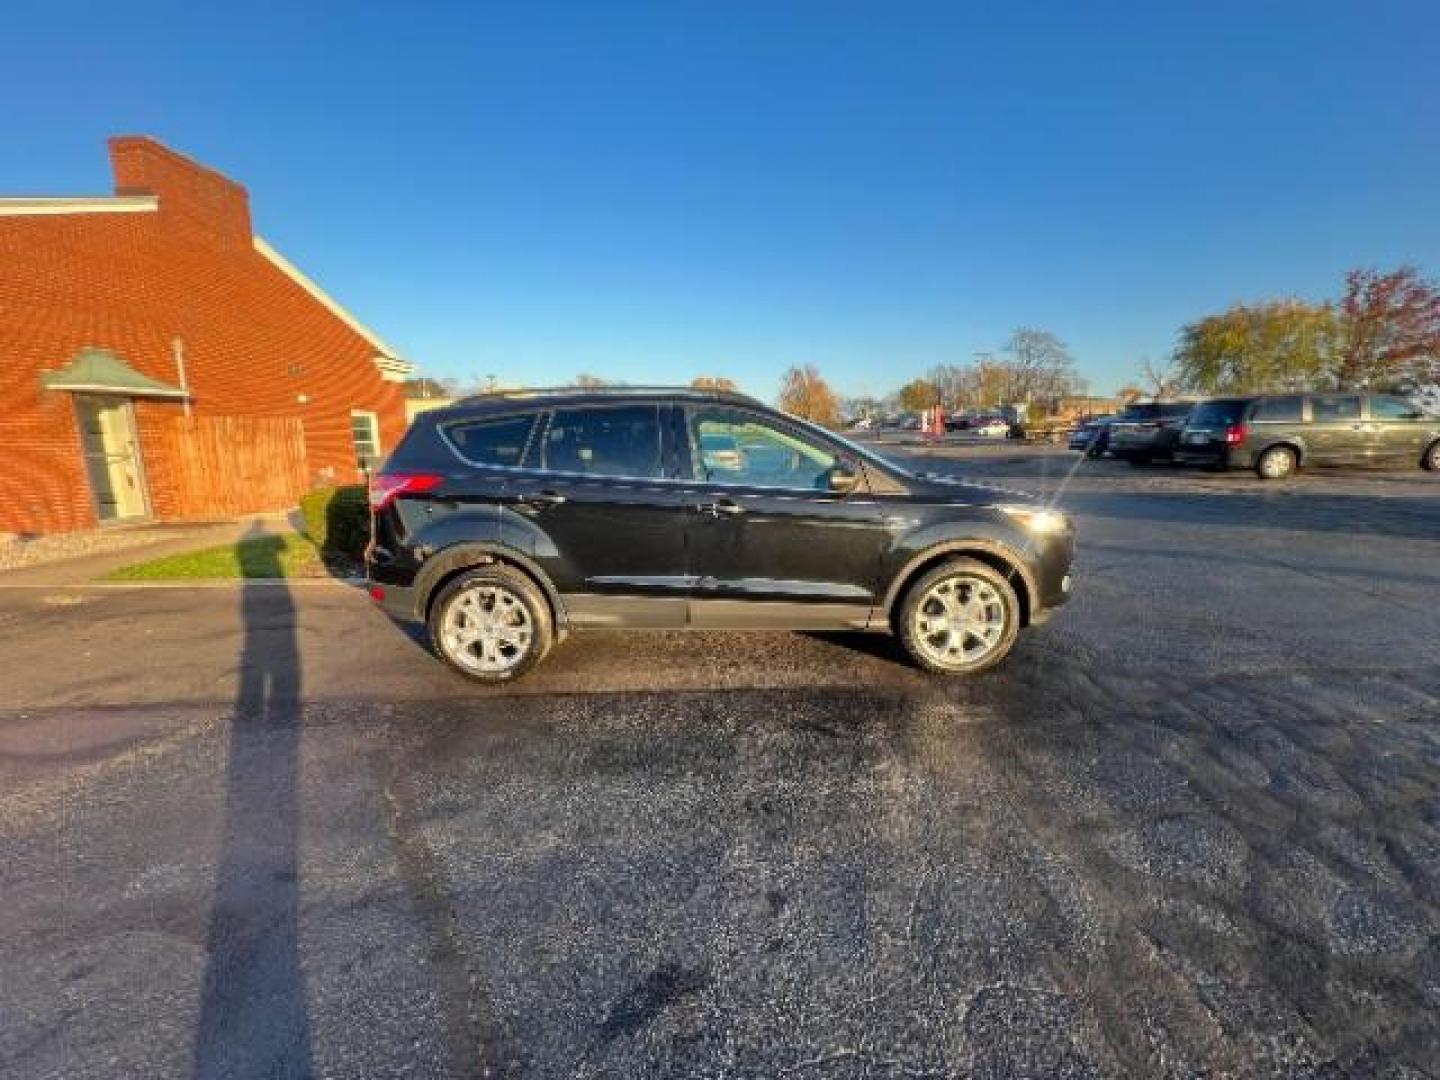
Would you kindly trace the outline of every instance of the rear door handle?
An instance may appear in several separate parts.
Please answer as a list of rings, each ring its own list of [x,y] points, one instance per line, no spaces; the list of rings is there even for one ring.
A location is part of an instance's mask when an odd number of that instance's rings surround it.
[[[744,507],[733,500],[724,498],[711,503],[700,504],[697,508],[698,511],[716,516],[735,516],[744,513]]]
[[[522,501],[532,506],[539,508],[550,506],[557,506],[566,502],[566,496],[552,490],[547,489],[529,494],[523,497]]]

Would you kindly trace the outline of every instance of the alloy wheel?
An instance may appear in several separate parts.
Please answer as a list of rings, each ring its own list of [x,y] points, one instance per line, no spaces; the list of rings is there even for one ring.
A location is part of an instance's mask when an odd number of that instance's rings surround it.
[[[1262,475],[1268,479],[1281,479],[1289,475],[1294,470],[1294,457],[1292,453],[1283,449],[1268,450],[1262,455],[1260,466]]]
[[[444,613],[440,629],[440,645],[459,667],[484,675],[501,674],[519,665],[530,652],[534,638],[534,628],[529,610],[520,598],[502,585],[484,582],[467,589],[452,601]]]
[[[963,573],[940,579],[931,586],[916,605],[913,616],[913,635],[916,646],[935,664],[942,667],[969,666],[981,661],[1002,643],[1006,630],[1007,608],[999,592],[989,581]]]

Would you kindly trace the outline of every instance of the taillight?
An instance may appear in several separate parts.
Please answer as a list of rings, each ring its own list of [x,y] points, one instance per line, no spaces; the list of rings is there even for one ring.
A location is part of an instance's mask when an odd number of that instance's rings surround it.
[[[377,512],[385,508],[402,494],[421,494],[432,490],[442,482],[443,477],[437,474],[417,473],[381,473],[372,477],[369,489],[369,502],[372,509]]]
[[[1248,435],[1248,428],[1243,424],[1234,424],[1227,428],[1225,434],[1225,441],[1227,445],[1238,445],[1244,442]]]

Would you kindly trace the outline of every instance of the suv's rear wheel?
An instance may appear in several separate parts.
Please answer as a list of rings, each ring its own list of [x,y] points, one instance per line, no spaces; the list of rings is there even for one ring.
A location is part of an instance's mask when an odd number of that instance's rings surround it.
[[[527,671],[546,655],[554,639],[549,605],[531,580],[520,572],[501,564],[491,564],[465,572],[447,584],[431,607],[428,624],[431,641],[438,655],[457,671],[479,682],[496,683],[511,681]]]
[[[1298,463],[1294,450],[1286,446],[1275,446],[1267,449],[1261,454],[1256,463],[1256,472],[1262,479],[1271,480],[1283,479],[1293,473]]]
[[[1429,471],[1436,472],[1440,472],[1440,440],[1437,440],[1428,447],[1422,459],[1422,467]]]
[[[986,564],[966,557],[948,561],[922,575],[908,590],[897,614],[897,633],[906,650],[918,665],[933,673],[968,674],[980,672],[1000,662],[1010,652],[1018,634],[1020,615],[1018,596],[1003,574]]]

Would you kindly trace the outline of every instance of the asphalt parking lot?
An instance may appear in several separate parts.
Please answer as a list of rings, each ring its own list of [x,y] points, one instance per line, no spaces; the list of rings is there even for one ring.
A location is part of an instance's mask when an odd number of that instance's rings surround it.
[[[524,682],[499,693],[458,682],[349,588],[335,583],[219,589],[0,590],[0,1074],[7,1077],[266,1076],[768,1077],[1433,1076],[1440,1048],[1440,478],[1412,472],[1305,474],[1285,483],[1130,466],[1004,446],[940,452],[924,466],[1059,497],[1080,523],[1077,597],[1050,625],[1026,636],[1001,670],[969,681],[937,681],[911,670],[883,637],[787,634],[575,634]]]

